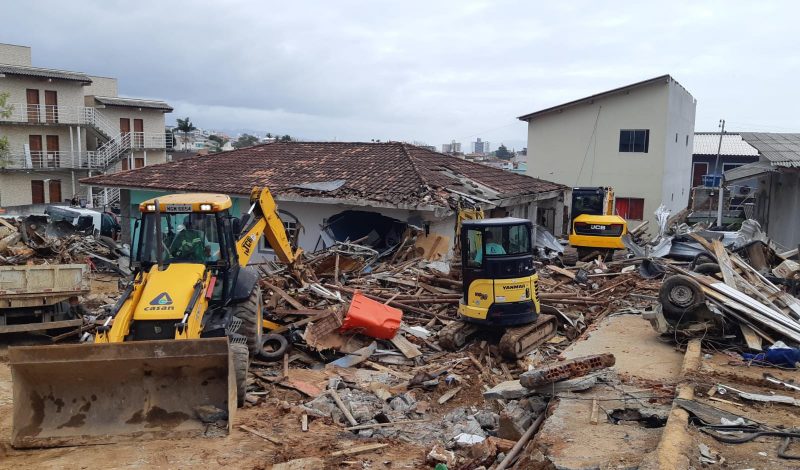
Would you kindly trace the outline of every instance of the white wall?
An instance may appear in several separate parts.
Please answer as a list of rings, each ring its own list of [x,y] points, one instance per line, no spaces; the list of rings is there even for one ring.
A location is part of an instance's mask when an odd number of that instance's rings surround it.
[[[21,66],[31,66],[32,62],[31,57],[31,47],[8,44],[0,44],[0,63]]]
[[[677,82],[672,81],[669,86],[668,113],[665,153],[663,173],[662,201],[673,215],[687,207],[691,189],[691,179],[696,100]]]
[[[165,117],[163,111],[144,108],[122,107],[109,106],[97,110],[109,120],[116,130],[119,130],[120,117],[130,119],[131,132],[134,130],[134,119],[142,119],[144,132],[154,134],[165,134]]]
[[[57,91],[57,102],[58,106],[75,108],[82,107],[84,103],[83,87],[80,82],[54,79],[51,81],[42,78],[26,77],[7,75],[4,78],[0,78],[0,91],[10,93],[6,104],[26,104],[26,89],[39,89],[39,101],[42,106],[45,102],[45,90]]]
[[[116,78],[94,76],[90,76],[92,84],[84,88],[84,94],[87,96],[97,96],[114,97],[118,96],[118,82]],[[87,103],[90,107],[92,104]]]
[[[528,126],[528,175],[571,186],[612,186],[617,197],[644,198],[644,219],[656,223],[653,213],[662,201],[668,189],[670,194],[683,189],[680,184],[688,185],[691,162],[692,136],[694,117],[694,103],[686,103],[689,94],[672,96],[674,87],[681,88],[673,81],[666,80],[620,94],[599,99],[590,104],[583,104],[531,119]],[[648,153],[619,152],[619,135],[621,129],[650,129]],[[685,163],[677,148],[667,149],[668,136],[671,131],[674,144],[674,130],[683,133],[688,130],[690,139]],[[678,184],[685,168],[689,170]],[[668,151],[670,161],[665,163]],[[675,205],[680,200],[676,194]]]

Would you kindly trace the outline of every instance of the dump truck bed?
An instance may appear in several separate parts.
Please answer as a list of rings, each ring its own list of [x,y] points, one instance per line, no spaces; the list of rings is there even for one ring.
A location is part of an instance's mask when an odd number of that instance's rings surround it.
[[[11,266],[0,266],[0,333],[10,333],[80,326],[83,321],[79,318],[66,318],[66,306],[60,304],[74,297],[88,293],[90,289],[87,278],[88,266],[84,264],[57,264],[53,265]]]

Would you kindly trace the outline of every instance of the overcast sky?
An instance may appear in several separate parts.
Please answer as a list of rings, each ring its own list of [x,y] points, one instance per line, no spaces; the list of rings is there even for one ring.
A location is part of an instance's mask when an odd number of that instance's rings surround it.
[[[467,146],[475,137],[519,148],[527,144],[525,126],[516,116],[581,97],[669,72],[698,99],[696,131],[715,131],[720,117],[728,120],[728,129],[800,133],[798,106],[800,66],[799,2],[641,2],[435,1],[295,1],[289,2],[129,1],[3,1],[0,42],[33,46],[33,65],[74,70],[119,78],[120,95],[166,99],[176,110],[166,118],[169,125],[178,117],[190,116],[197,127],[227,130],[287,133],[307,140],[419,140],[437,146],[456,138]]]

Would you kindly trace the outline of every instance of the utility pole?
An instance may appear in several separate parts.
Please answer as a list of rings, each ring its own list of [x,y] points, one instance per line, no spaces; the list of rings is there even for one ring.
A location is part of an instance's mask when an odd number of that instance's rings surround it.
[[[724,199],[723,178],[723,173],[720,164],[720,157],[722,140],[725,132],[725,120],[721,118],[720,123],[721,129],[718,146],[718,150],[715,165],[715,170],[719,172],[719,182],[718,189],[719,193],[718,198],[717,221],[717,227],[723,227],[723,203]]]

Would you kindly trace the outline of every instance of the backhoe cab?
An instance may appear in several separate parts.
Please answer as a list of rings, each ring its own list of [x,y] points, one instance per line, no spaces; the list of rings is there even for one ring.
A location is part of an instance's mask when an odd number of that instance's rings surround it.
[[[131,281],[94,337],[94,344],[11,348],[9,354],[14,386],[14,418],[11,443],[16,447],[42,447],[115,441],[120,436],[144,436],[159,437],[204,431],[206,426],[197,416],[198,407],[212,407],[228,411],[229,424],[237,404],[243,403],[249,359],[262,346],[262,296],[256,271],[246,266],[264,234],[282,261],[293,264],[301,253],[290,246],[269,189],[254,188],[245,221],[240,221],[229,214],[233,203],[229,196],[217,194],[174,194],[145,201],[138,206],[142,216],[134,231]]]

